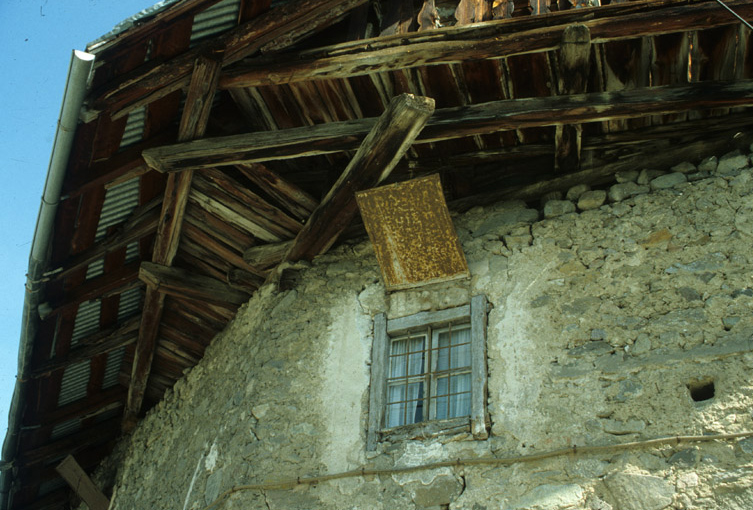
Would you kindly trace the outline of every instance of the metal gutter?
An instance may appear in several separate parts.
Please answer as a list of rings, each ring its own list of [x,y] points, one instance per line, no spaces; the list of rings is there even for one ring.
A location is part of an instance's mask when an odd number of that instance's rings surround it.
[[[21,418],[25,397],[33,343],[39,323],[38,309],[43,280],[43,275],[49,260],[53,227],[58,204],[79,117],[91,75],[95,56],[75,49],[72,55],[59,118],[52,149],[52,153],[32,244],[24,301],[16,383],[10,406],[8,432],[3,443],[0,482],[0,510],[6,510],[9,505],[9,496],[11,487],[13,462],[17,453],[21,424]]]

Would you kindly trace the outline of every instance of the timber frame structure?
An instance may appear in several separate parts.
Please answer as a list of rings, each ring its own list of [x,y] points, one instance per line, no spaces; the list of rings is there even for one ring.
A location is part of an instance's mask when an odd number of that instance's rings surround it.
[[[748,29],[714,0],[654,0],[611,3],[533,0],[526,6],[488,0],[175,0],[163,2],[131,21],[130,26],[89,46],[95,64],[73,141],[61,173],[62,184],[44,262],[32,274],[10,430],[4,444],[1,510],[41,510],[71,507],[71,492],[55,468],[70,455],[89,473],[181,376],[201,359],[205,348],[253,292],[276,277],[283,261],[311,260],[337,243],[364,236],[353,193],[382,184],[438,173],[451,211],[511,198],[537,203],[542,195],[583,183],[595,188],[610,184],[618,171],[668,166],[726,152],[751,141],[753,93],[753,40]],[[727,5],[744,18],[753,19],[753,0],[728,0]]]

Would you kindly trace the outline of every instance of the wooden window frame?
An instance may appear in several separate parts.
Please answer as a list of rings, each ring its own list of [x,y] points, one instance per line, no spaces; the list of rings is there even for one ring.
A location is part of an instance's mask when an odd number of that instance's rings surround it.
[[[378,314],[374,319],[374,339],[372,347],[371,384],[367,438],[367,450],[373,451],[381,437],[420,437],[441,433],[470,432],[475,439],[486,439],[488,435],[488,416],[486,408],[487,392],[486,336],[487,330],[487,299],[483,294],[472,297],[470,304],[438,311],[417,313],[409,316],[388,320],[385,314]],[[385,430],[384,424],[387,398],[387,380],[391,341],[393,337],[418,329],[433,326],[440,326],[464,319],[470,322],[471,332],[471,407],[470,416],[440,420],[429,420]]]

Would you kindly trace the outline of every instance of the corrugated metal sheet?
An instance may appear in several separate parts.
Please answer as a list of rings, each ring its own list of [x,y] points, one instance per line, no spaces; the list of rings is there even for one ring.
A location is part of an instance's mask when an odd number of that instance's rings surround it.
[[[118,322],[120,323],[140,312],[142,303],[142,297],[143,291],[139,288],[132,288],[122,293],[120,299],[118,314]]]
[[[224,32],[236,26],[238,20],[240,5],[240,0],[223,0],[212,6],[201,13],[195,16],[190,42],[191,47],[195,46],[217,34]]]
[[[140,180],[136,178],[124,182],[113,187],[107,190],[100,217],[95,238],[95,242],[101,241],[106,235],[108,229],[125,221],[132,213],[139,203],[139,186]]]
[[[125,354],[125,347],[113,351],[108,354],[104,377],[102,385],[103,389],[107,389],[116,386],[118,383],[118,378],[123,359]]]
[[[101,300],[91,300],[83,303],[79,306],[74,325],[74,328],[71,340],[71,346],[72,348],[79,344],[80,340],[98,331],[100,324],[100,320]]]
[[[40,485],[39,492],[38,496],[43,496],[52,492],[62,487],[67,486],[67,484],[64,479],[60,478],[56,478],[44,482]]]
[[[91,369],[91,359],[83,362],[72,365],[66,368],[62,380],[60,392],[58,400],[58,407],[75,401],[85,397],[87,393],[87,385],[90,377]]]
[[[146,114],[146,107],[141,108],[133,111],[129,114],[125,129],[119,148],[122,149],[139,142],[143,139],[143,135],[144,131]]]
[[[375,250],[375,254],[388,290],[393,290],[466,277],[470,275],[464,255],[445,201],[439,174],[429,176],[355,193],[365,226]]]
[[[51,439],[55,439],[63,437],[71,434],[79,430],[81,425],[81,419],[73,419],[68,421],[57,424],[53,429],[51,433]]]

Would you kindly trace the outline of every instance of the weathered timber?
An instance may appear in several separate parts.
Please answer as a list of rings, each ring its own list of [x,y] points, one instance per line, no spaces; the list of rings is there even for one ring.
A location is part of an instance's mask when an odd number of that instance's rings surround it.
[[[341,233],[350,223],[357,210],[354,192],[377,185],[384,180],[409,148],[434,111],[434,101],[429,98],[404,94],[394,98],[364,140],[352,160],[310,217],[285,256],[285,260],[294,261],[303,259],[310,260],[316,256],[327,251]]]
[[[281,84],[316,79],[344,78],[400,69],[458,63],[467,60],[496,59],[557,49],[568,24],[578,22],[585,24],[591,32],[592,42],[596,43],[683,31],[735,24],[735,19],[712,3],[705,2],[689,5],[665,4],[652,6],[636,2],[634,7],[644,6],[647,11],[629,15],[590,19],[601,14],[591,10],[577,17],[563,13],[552,13],[532,29],[509,33],[510,25],[503,21],[490,21],[481,26],[448,28],[425,32],[405,34],[404,38],[383,40],[366,40],[374,44],[347,45],[319,51],[325,55],[307,58],[302,55],[274,62],[264,60],[244,62],[224,72],[220,82],[220,88],[246,87]],[[744,17],[753,15],[753,6],[746,0],[731,1]]]
[[[79,400],[69,404],[64,405],[45,415],[43,419],[44,423],[62,423],[74,419],[86,419],[94,417],[109,411],[121,408],[124,404],[125,390],[119,386],[103,390],[96,395],[83,400]]]
[[[265,52],[279,51],[315,33],[334,22],[343,18],[352,9],[363,4],[368,0],[302,0],[271,9],[228,32],[209,44],[213,48],[223,48],[225,53],[223,65],[229,65],[261,50]],[[94,92],[88,100],[94,110],[108,109],[115,119],[189,85],[195,59],[209,49],[209,45],[202,45],[166,62],[147,62],[127,76]]]
[[[109,252],[124,247],[130,243],[138,240],[156,231],[159,218],[159,212],[157,208],[161,203],[161,199],[156,199],[136,210],[131,217],[115,232],[107,237],[101,242],[70,259],[58,273],[52,272],[51,277],[56,280],[65,278],[74,272],[83,268],[92,262],[105,256]]]
[[[84,502],[90,510],[107,510],[109,506],[109,500],[94,483],[91,479],[76,461],[72,455],[68,455],[56,468],[57,472],[62,476],[74,491]]]
[[[300,222],[292,218],[284,212],[261,197],[228,175],[217,169],[208,169],[202,172],[202,177],[225,194],[230,195],[260,216],[266,219],[273,226],[272,230],[280,235],[288,235],[293,236],[300,230],[301,226]]]
[[[191,190],[189,198],[192,202],[214,215],[219,217],[235,227],[251,234],[257,238],[269,242],[276,242],[282,240],[282,237],[272,232],[267,227],[270,222],[262,220],[260,215],[236,201],[224,201],[209,195],[201,188],[206,185],[201,183],[197,178],[196,186]]]
[[[582,24],[574,24],[567,27],[564,32],[559,55],[559,94],[563,95],[584,94],[587,89],[590,68],[589,63],[591,51],[590,32],[587,26]],[[582,128],[581,124],[557,124],[555,138],[555,169],[560,171],[569,172],[577,170],[580,166],[580,157]]]
[[[277,264],[281,261],[292,245],[292,240],[279,243],[273,243],[256,246],[250,248],[244,252],[243,257],[246,262],[255,267],[262,269],[270,267]]]
[[[251,165],[238,165],[237,168],[243,175],[269,195],[275,199],[292,214],[296,217],[302,220],[307,219],[319,203],[312,196],[294,184],[284,179],[278,174],[260,164],[253,164]]]
[[[369,396],[369,415],[366,451],[374,451],[379,438],[378,434],[384,424],[384,415],[387,399],[387,368],[389,361],[390,340],[387,331],[387,318],[383,312],[374,316],[374,338],[372,346],[371,380]]]
[[[205,231],[199,226],[186,222],[184,229],[185,235],[203,246],[210,251],[214,253],[220,258],[235,266],[248,271],[254,271],[255,269],[247,264],[243,258],[241,252],[236,252],[215,239],[210,232]]]
[[[184,219],[184,224],[189,223],[194,225],[206,231],[210,231],[214,237],[239,252],[243,251],[254,244],[255,238],[249,234],[238,229],[227,223],[220,218],[212,214],[193,203],[189,201]]]
[[[239,291],[220,281],[200,275],[194,274],[182,269],[168,267],[146,261],[141,264],[139,278],[152,288],[162,293],[182,299],[190,299],[223,305],[239,305],[245,303],[249,297],[248,293]]]
[[[412,2],[407,2],[400,0],[387,0],[381,3],[383,11],[380,29],[380,36],[387,36],[397,34],[406,34],[410,32],[414,21],[414,14]]]
[[[458,25],[466,25],[472,23],[476,23],[492,19],[492,2],[489,0],[460,0],[455,11],[454,15],[457,21]]]
[[[228,284],[232,287],[242,290],[250,294],[260,287],[264,282],[264,278],[257,276],[257,274],[241,269],[235,268],[237,269],[232,269],[228,272],[227,277]]]
[[[100,422],[96,425],[35,448],[22,451],[18,454],[18,466],[28,466],[60,458],[68,454],[74,455],[92,446],[103,444],[114,438],[118,435],[118,427],[114,426],[118,418],[114,418]]]
[[[742,80],[735,82],[705,82],[621,91],[495,101],[459,107],[437,109],[415,143],[425,143],[523,128],[547,126],[564,123],[572,124],[677,112],[718,107],[744,106],[753,104],[753,80]],[[378,121],[374,118],[369,118],[272,132],[253,133],[199,140],[186,144],[178,144],[145,151],[145,157],[151,166],[162,171],[173,171],[308,156],[355,149],[365,135]]]
[[[36,367],[31,373],[32,378],[40,377],[53,371],[62,369],[72,364],[83,361],[97,355],[106,353],[132,343],[136,340],[140,317],[135,317],[116,327],[101,331],[81,340],[82,346],[73,349],[61,357],[55,357]]]
[[[123,431],[130,432],[135,425],[142,403],[150,371],[164,303],[164,295],[158,294],[153,288],[147,288],[142,317],[142,321],[136,346],[128,397],[123,419]],[[194,63],[188,92],[179,126],[178,139],[183,142],[204,136],[221,68],[221,55],[214,54],[208,55],[201,54]],[[192,179],[192,171],[169,176],[165,191],[152,259],[154,263],[169,266],[177,253],[182,225]]]

